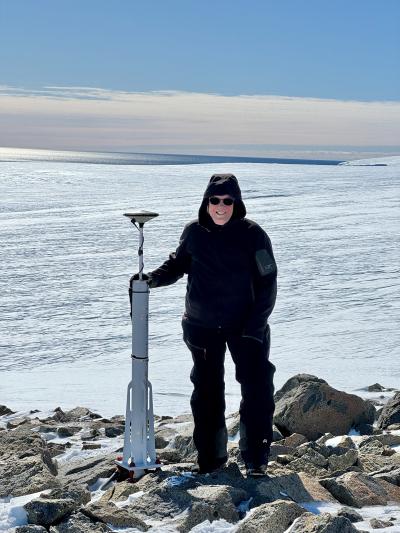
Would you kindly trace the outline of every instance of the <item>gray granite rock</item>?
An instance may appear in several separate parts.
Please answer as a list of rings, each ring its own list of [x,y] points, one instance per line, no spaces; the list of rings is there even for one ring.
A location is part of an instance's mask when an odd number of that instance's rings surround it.
[[[77,506],[81,505],[85,505],[90,502],[91,498],[91,494],[89,490],[82,486],[77,484],[72,484],[53,489],[48,493],[46,495],[42,495],[43,498],[54,500],[70,499],[75,502]]]
[[[115,470],[115,453],[106,456],[102,455],[85,459],[81,459],[68,463],[63,463],[59,468],[59,480],[62,485],[74,483],[86,488],[96,482],[100,478],[108,478]]]
[[[80,510],[81,512],[91,519],[97,522],[98,521],[108,524],[114,527],[129,527],[138,529],[140,531],[147,531],[149,528],[144,521],[140,519],[130,506],[120,508],[111,502],[95,502]]]
[[[76,510],[79,505],[79,503],[71,499],[53,499],[39,498],[26,503],[24,506],[28,519],[28,523],[33,524],[40,525],[47,528],[59,521],[64,517],[72,513],[72,511]]]
[[[331,478],[320,480],[321,485],[327,489],[340,503],[358,508],[368,505],[385,505],[389,502],[400,502],[400,488],[383,480],[378,480],[362,473],[354,472],[350,472],[342,475],[337,478]]]
[[[359,533],[359,530],[346,518],[342,516],[333,516],[328,513],[324,513],[317,515],[309,513],[305,513],[297,519],[291,527],[290,533]]]
[[[400,423],[400,392],[397,392],[387,403],[380,414],[377,424],[378,428],[384,429],[393,424]]]
[[[113,438],[123,434],[125,429],[125,428],[124,424],[111,424],[105,426],[105,436],[111,438]]]
[[[386,520],[381,520],[376,518],[372,518],[370,521],[370,526],[374,529],[380,529],[392,527],[394,525],[393,522]]]
[[[287,529],[294,521],[298,517],[305,513],[305,510],[294,502],[282,500],[278,500],[274,502],[261,505],[253,510],[239,525],[235,533],[257,533],[270,531],[274,533],[284,533]]]
[[[56,479],[57,469],[56,464],[53,462],[46,443],[38,433],[34,433],[29,429],[23,426],[13,431],[4,431],[0,433],[0,497],[5,497],[9,495],[18,496],[29,494],[50,488],[56,487],[58,484]]]
[[[185,517],[175,522],[177,529],[183,533],[189,532],[192,528],[205,520],[209,520],[211,522],[215,520],[223,519],[230,523],[236,523],[239,519],[239,514],[236,508],[240,501],[244,500],[248,497],[245,491],[229,486],[217,485],[219,486],[200,486],[193,489],[189,489],[188,492],[192,498],[192,502],[189,506]]]
[[[356,523],[362,521],[363,521],[363,519],[362,515],[350,507],[343,507],[337,512],[338,516],[342,516],[351,521],[349,522]]]
[[[50,533],[107,533],[113,531],[107,525],[101,522],[93,522],[86,516],[83,513],[79,512],[72,515],[66,520],[55,526],[51,526],[49,530]]]
[[[357,463],[358,459],[358,453],[356,449],[349,449],[345,454],[339,455],[332,454],[328,459],[328,467],[331,472],[344,471],[353,466]]]

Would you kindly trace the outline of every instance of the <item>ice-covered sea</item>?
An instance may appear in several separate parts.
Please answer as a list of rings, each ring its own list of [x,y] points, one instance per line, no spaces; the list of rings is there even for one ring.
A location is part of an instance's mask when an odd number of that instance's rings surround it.
[[[278,388],[291,376],[300,372],[318,375],[337,388],[352,392],[375,382],[394,387],[400,386],[400,349],[399,313],[400,299],[399,262],[400,214],[399,210],[400,158],[384,159],[388,166],[354,165],[326,165],[223,163],[187,165],[126,165],[57,161],[0,161],[0,318],[0,402],[15,410],[66,408],[84,404],[106,416],[124,412],[126,385],[130,378],[130,323],[127,290],[129,276],[137,270],[138,233],[122,214],[132,207],[154,210],[161,215],[145,226],[145,270],[157,267],[176,246],[184,224],[195,217],[208,177],[215,172],[233,172],[239,178],[249,217],[262,225],[271,237],[279,269],[279,296],[271,321],[272,335],[271,359],[277,367],[276,384]],[[176,285],[151,291],[150,336],[150,378],[153,384],[156,414],[176,414],[189,410],[191,360],[181,338],[180,322],[186,283],[182,279]],[[228,357],[226,378],[228,411],[237,409],[240,394]]]

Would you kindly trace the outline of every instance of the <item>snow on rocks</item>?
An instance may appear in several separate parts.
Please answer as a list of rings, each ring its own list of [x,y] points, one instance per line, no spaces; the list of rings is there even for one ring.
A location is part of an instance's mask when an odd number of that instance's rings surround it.
[[[42,418],[38,413],[14,413],[6,406],[1,406],[0,426],[0,506],[12,513],[14,497],[39,492],[21,504],[17,522],[7,519],[9,523],[20,524],[15,531],[19,533],[41,532],[64,533],[106,532],[114,530],[168,532],[211,532],[248,533],[263,531],[299,533],[304,531],[333,532],[358,531],[352,523],[370,531],[385,524],[388,531],[400,530],[400,454],[396,450],[400,443],[400,432],[373,427],[375,407],[361,398],[332,389],[326,382],[313,376],[301,375],[292,377],[277,394],[277,427],[270,453],[269,476],[258,479],[246,478],[238,446],[238,417],[236,413],[227,420],[229,428],[228,463],[216,473],[195,476],[189,471],[196,455],[192,437],[193,423],[190,415],[156,418],[156,439],[158,456],[163,460],[162,470],[148,473],[134,483],[123,481],[111,484],[106,490],[99,490],[100,480],[108,478],[115,469],[115,459],[122,451],[124,424],[123,417],[103,418],[82,406],[65,412],[60,408]],[[0,515],[0,532],[7,530]],[[388,427],[393,427],[394,418],[388,418]],[[385,509],[398,509],[387,516]]]

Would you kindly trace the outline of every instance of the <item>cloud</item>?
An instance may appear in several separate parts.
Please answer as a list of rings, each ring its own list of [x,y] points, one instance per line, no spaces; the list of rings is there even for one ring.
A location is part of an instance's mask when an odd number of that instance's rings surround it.
[[[38,90],[0,86],[0,114],[2,125],[0,132],[0,145],[60,149],[101,150],[134,150],[135,146],[190,145],[270,144],[301,145],[342,145],[375,146],[394,145],[400,137],[400,102],[379,102],[349,101],[265,95],[246,95],[228,96],[212,94],[165,91],[141,93],[82,87],[48,87]]]

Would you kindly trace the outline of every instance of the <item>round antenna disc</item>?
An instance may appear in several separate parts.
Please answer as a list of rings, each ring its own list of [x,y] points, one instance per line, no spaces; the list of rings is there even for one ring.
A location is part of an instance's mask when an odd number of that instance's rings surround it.
[[[158,213],[153,212],[144,210],[136,210],[138,211],[133,211],[125,213],[123,215],[131,219],[131,221],[136,222],[140,224],[143,224],[148,221],[158,216],[159,216]]]

